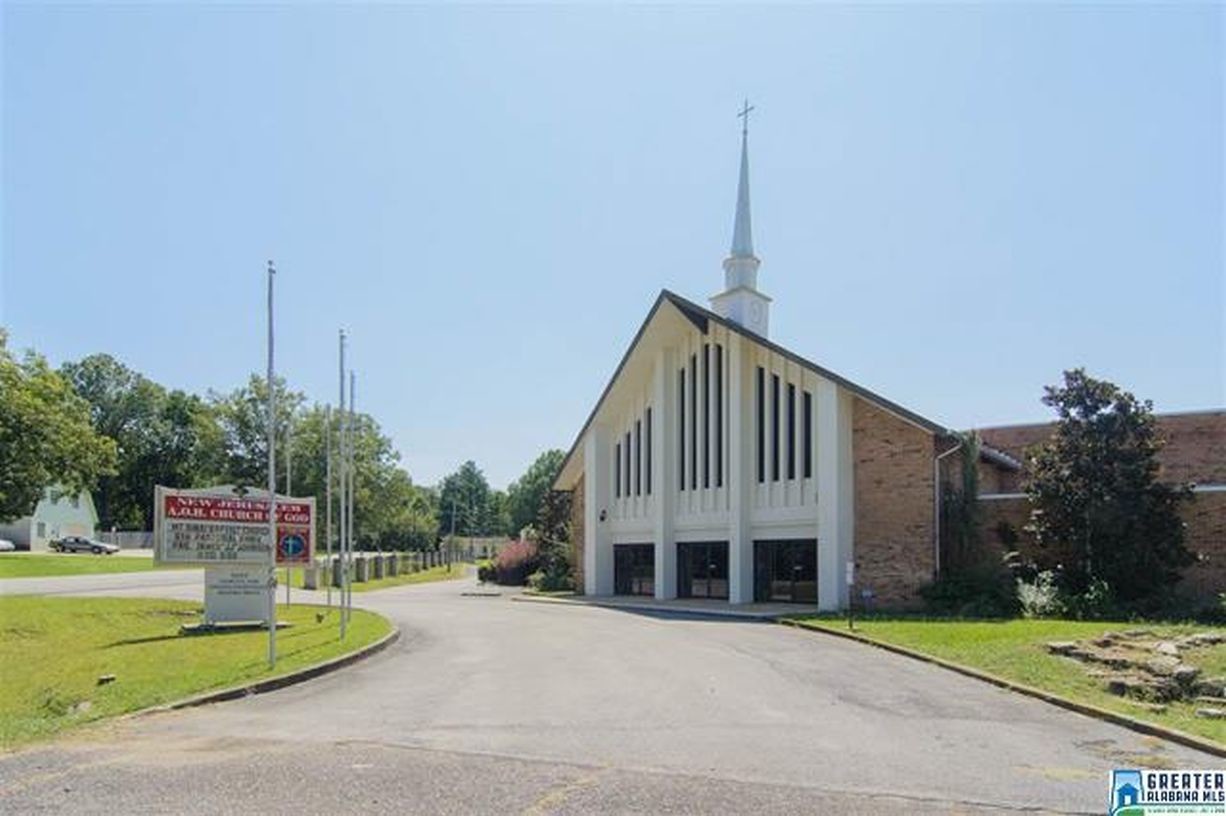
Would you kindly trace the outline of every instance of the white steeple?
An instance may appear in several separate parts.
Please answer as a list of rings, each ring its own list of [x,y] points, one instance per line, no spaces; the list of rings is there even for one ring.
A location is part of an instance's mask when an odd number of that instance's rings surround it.
[[[725,291],[711,298],[711,307],[714,312],[764,337],[768,336],[770,298],[757,291],[757,273],[760,263],[753,251],[750,205],[747,135],[748,114],[754,109],[746,102],[738,116],[743,119],[741,156],[733,237],[729,257],[722,262],[725,273]]]

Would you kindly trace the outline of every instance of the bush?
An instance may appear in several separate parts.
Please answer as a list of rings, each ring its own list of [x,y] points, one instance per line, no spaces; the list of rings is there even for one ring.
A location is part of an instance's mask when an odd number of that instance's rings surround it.
[[[1031,583],[1019,577],[1016,582],[1017,599],[1023,616],[1028,618],[1060,617],[1064,611],[1064,604],[1058,582],[1058,577],[1054,571],[1048,570],[1037,574]]]
[[[489,583],[496,582],[497,574],[495,567],[492,561],[488,560],[484,560],[479,563],[477,569],[478,580],[482,583]]]
[[[1018,602],[1012,574],[1000,563],[972,568],[947,575],[919,590],[930,611],[940,614],[955,615],[963,617],[1011,617],[1017,614]]]
[[[500,585],[523,585],[527,582],[528,576],[537,571],[539,564],[537,545],[530,541],[515,541],[504,546],[493,561],[494,579]]]
[[[548,592],[566,591],[574,589],[572,574],[568,563],[554,560],[546,564],[542,564],[542,568],[531,574],[528,579],[528,586],[534,590]]]

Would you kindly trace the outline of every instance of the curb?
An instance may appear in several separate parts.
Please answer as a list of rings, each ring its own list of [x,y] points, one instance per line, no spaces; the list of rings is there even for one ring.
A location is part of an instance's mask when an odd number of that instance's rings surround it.
[[[921,661],[1012,691],[1041,700],[1050,704],[1090,717],[1115,724],[1146,735],[1158,737],[1226,759],[1226,746],[1191,734],[1140,720],[1086,703],[1082,703],[1030,686],[1013,681],[967,666],[900,646],[879,641],[860,634],[810,626],[782,617],[777,623],[808,632],[846,639]]]
[[[397,641],[401,635],[400,628],[393,626],[392,631],[377,641],[348,654],[292,672],[237,686],[204,693],[176,701],[132,712],[125,716],[134,717],[152,713],[177,710],[237,699],[278,690],[293,685],[339,670],[376,654]]]

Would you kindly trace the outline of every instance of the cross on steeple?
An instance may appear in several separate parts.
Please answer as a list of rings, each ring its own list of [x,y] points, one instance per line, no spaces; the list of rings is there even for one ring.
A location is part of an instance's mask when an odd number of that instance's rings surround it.
[[[747,129],[748,125],[749,113],[753,111],[754,107],[749,105],[748,100],[745,99],[743,107],[740,112],[736,115],[743,120],[743,135],[747,135]]]

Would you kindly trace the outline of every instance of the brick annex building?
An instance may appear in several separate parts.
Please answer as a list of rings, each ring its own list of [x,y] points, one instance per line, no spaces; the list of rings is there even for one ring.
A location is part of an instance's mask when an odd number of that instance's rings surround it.
[[[710,310],[665,290],[658,297],[567,455],[553,487],[573,493],[572,537],[579,588],[588,595],[616,594],[725,599],[731,603],[762,601],[815,603],[823,610],[846,608],[850,595],[846,572],[853,561],[856,598],[867,592],[878,606],[905,607],[919,603],[919,589],[938,574],[942,558],[939,490],[959,460],[960,439],[947,429],[768,340],[770,299],[756,289],[759,260],[752,251],[747,136],[744,130],[731,255],[724,261],[725,291],[711,299]],[[1189,512],[1190,544],[1209,558],[1191,570],[1187,580],[1203,592],[1226,589],[1226,412],[1163,417],[1161,427],[1170,440],[1163,460],[1168,478],[1199,482],[1196,502]],[[1027,546],[1021,527],[1028,509],[1019,491],[1024,446],[1043,438],[1050,425],[984,429],[980,473],[986,517],[985,540]]]

